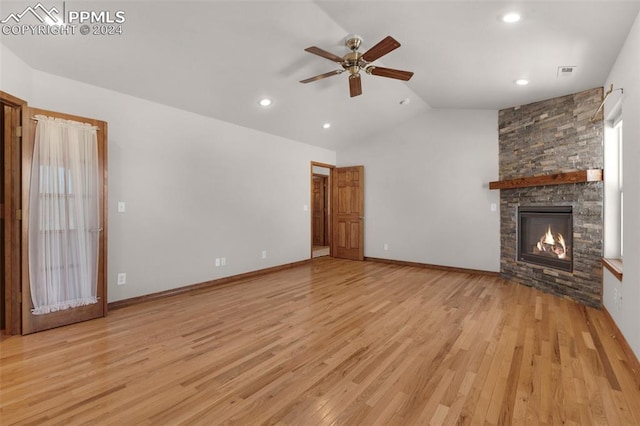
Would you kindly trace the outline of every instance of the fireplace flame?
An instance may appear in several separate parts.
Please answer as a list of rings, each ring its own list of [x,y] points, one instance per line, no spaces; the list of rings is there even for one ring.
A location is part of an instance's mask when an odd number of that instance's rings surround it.
[[[558,242],[560,245],[562,249],[561,248],[561,252],[555,252],[558,254],[558,258],[560,259],[564,259],[566,256],[566,246],[565,241],[562,235],[558,233]]]
[[[549,225],[547,230],[536,245],[536,249],[540,252],[544,252],[553,255],[557,256],[558,259],[565,259],[567,256],[567,252],[566,243],[564,238],[562,234],[558,233],[554,236]]]
[[[544,244],[553,245],[555,244],[555,241],[549,225],[547,232],[544,234],[543,239]]]

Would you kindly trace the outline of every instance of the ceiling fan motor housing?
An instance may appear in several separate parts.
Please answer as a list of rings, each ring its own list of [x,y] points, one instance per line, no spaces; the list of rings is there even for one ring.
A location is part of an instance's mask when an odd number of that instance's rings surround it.
[[[349,71],[353,75],[357,74],[361,68],[365,66],[366,62],[361,59],[362,54],[356,51],[352,51],[343,56],[343,61],[342,65],[344,69]]]

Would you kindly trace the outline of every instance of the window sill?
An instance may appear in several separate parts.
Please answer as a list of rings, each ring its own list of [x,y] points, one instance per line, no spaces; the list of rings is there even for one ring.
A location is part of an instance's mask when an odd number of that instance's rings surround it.
[[[621,282],[623,278],[623,263],[621,259],[602,258],[602,262],[603,266],[607,269]]]

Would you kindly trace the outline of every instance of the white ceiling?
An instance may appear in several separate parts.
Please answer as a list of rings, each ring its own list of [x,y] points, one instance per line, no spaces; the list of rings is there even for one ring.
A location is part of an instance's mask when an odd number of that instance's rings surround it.
[[[104,36],[2,36],[1,41],[33,68],[314,145],[337,149],[413,118],[429,108],[500,109],[602,86],[640,8],[640,1],[521,1],[517,2],[461,1],[261,1],[115,1],[65,2],[66,9],[125,11],[126,17],[122,35]],[[362,76],[363,96],[349,98],[347,73],[304,85],[299,80],[339,68],[337,64],[302,50],[313,45],[341,56],[348,51],[343,43],[346,35],[353,33],[363,36],[362,52],[389,34],[403,45],[377,61],[378,65],[412,71],[416,74],[408,82],[367,75]],[[36,3],[2,1],[0,19]],[[524,15],[521,23],[505,24],[499,18],[502,13],[515,9]],[[557,77],[558,66],[577,66],[574,77]],[[256,103],[265,95],[274,100],[270,108],[262,108]],[[524,88],[513,84],[519,77],[531,80]],[[62,1],[42,1],[45,6],[62,5]],[[326,131],[321,124],[331,121],[332,127]],[[399,105],[404,98],[410,98],[410,104]]]

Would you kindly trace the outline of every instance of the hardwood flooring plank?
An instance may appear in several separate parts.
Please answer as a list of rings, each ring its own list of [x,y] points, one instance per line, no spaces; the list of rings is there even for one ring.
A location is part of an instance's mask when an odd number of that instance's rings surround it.
[[[3,337],[0,341],[0,423],[10,425],[104,424],[125,425],[187,424],[370,425],[568,424],[595,425],[640,424],[640,382],[631,360],[616,339],[606,313],[492,276],[372,262],[355,262],[322,257],[295,267],[116,309],[104,318],[25,336]]]

